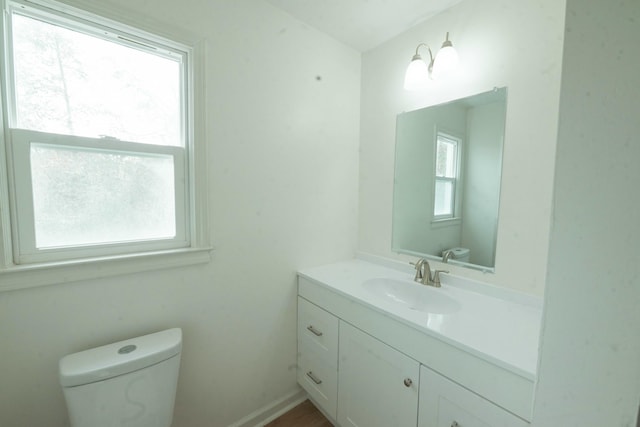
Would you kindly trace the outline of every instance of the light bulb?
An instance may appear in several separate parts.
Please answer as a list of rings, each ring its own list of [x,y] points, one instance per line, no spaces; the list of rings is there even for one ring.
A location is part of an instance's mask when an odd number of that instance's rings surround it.
[[[405,73],[404,88],[407,90],[418,90],[426,88],[429,82],[429,68],[419,55],[415,55],[409,65]]]
[[[433,64],[432,77],[434,80],[439,79],[447,76],[457,69],[459,62],[459,58],[457,53],[450,41],[446,40],[440,50],[437,54]]]

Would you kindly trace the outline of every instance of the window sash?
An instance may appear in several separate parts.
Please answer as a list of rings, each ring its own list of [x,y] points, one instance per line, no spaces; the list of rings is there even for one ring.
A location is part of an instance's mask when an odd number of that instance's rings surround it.
[[[456,178],[447,178],[437,177],[435,180],[434,211],[434,219],[437,220],[448,219],[453,218],[455,213],[456,193]],[[446,183],[450,184],[451,190],[451,195],[449,199],[449,203],[446,209],[446,213],[437,214],[436,210],[437,204],[435,201],[445,197],[437,191],[442,187],[438,186],[439,181],[441,183]]]
[[[461,139],[439,131],[436,132],[435,149],[434,180],[433,195],[433,220],[438,221],[454,219],[458,210],[458,182],[460,178],[461,144]],[[444,161],[450,162],[450,167],[439,168],[438,144],[446,144],[453,147],[453,152],[451,157],[448,156]],[[451,196],[449,200],[449,205],[442,210],[437,209],[438,205],[437,201],[443,199],[444,195],[441,194],[439,190],[443,186],[437,185],[440,183],[449,183],[451,190]],[[451,173],[438,174],[439,169],[444,169]],[[447,213],[439,213],[445,211]]]
[[[161,146],[120,141],[60,135],[17,129],[8,131],[10,150],[12,156],[14,187],[10,193],[13,209],[12,223],[14,238],[14,263],[19,264],[60,261],[72,259],[96,257],[189,247],[188,208],[188,184],[186,178],[186,152],[182,147]],[[91,244],[56,248],[38,248],[36,244],[33,195],[30,157],[32,144],[47,145],[68,149],[89,150],[119,154],[144,155],[161,155],[170,156],[173,160],[175,197],[175,226],[176,234],[174,238],[144,240],[110,243]]]
[[[438,134],[436,144],[436,176],[440,178],[455,178],[458,173],[458,159],[459,141],[455,139],[446,136],[442,134]],[[441,159],[438,155],[440,145],[452,148],[450,150],[446,150],[448,155],[445,159]],[[440,164],[440,160],[444,160],[444,164]],[[445,172],[440,173],[440,169]]]
[[[6,111],[6,123],[9,128],[16,128],[17,120],[17,103],[13,62],[13,44],[12,13],[20,15],[56,25],[113,43],[118,44],[177,61],[180,65],[180,129],[182,146],[186,147],[191,144],[191,132],[192,122],[189,91],[190,83],[192,48],[159,36],[149,34],[141,30],[90,13],[64,4],[45,0],[5,0],[4,29],[4,95]]]

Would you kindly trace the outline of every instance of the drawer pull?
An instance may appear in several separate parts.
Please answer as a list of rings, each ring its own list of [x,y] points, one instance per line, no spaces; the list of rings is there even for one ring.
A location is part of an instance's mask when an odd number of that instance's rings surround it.
[[[322,336],[323,334],[322,332],[316,329],[313,325],[310,325],[306,328],[315,335],[318,336]]]
[[[450,427],[459,427],[459,424],[455,421],[453,421]]]
[[[319,379],[311,372],[313,371],[308,371],[306,375],[317,385],[320,385],[322,382],[323,381]]]
[[[404,378],[404,385],[407,387],[411,387],[412,385],[412,380],[410,378],[406,378],[405,380]]]

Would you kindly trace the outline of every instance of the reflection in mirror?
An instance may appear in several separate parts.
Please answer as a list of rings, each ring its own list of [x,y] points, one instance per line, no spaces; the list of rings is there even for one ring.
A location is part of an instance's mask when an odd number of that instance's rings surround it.
[[[507,92],[506,88],[499,88],[492,91],[398,115],[396,131],[396,149],[392,235],[392,248],[395,252],[442,260],[445,255],[448,262],[492,272],[495,265],[496,242]]]

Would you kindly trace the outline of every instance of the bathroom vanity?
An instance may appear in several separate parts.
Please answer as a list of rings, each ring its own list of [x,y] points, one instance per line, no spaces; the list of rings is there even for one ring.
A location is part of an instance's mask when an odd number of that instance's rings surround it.
[[[494,427],[511,427],[528,426],[531,419],[542,303],[536,298],[443,274],[441,288],[427,287],[414,281],[409,269],[393,268],[358,259],[300,271],[298,277],[298,381],[316,404],[331,420],[341,426]]]

